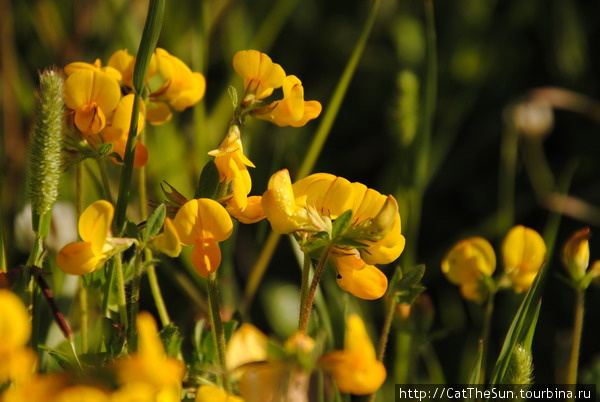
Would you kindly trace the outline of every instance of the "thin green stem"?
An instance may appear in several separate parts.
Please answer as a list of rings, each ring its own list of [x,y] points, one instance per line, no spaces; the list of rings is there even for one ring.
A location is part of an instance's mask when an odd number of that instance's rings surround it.
[[[3,216],[1,212],[1,207],[0,209],[0,272],[7,272],[7,264],[5,248],[3,230],[4,223]]]
[[[105,161],[104,159],[96,159],[98,166],[102,182],[105,199],[112,204],[113,204],[113,200],[110,188],[108,177],[106,170],[106,166]]]
[[[303,255],[303,260],[302,277],[301,286],[300,311],[304,311],[308,297],[310,273],[311,269],[311,262],[310,257],[306,254]],[[299,325],[301,324],[299,321]]]
[[[142,265],[143,259],[141,253],[138,248],[138,251],[135,256],[135,266],[133,278],[131,285],[131,300],[130,300],[128,316],[129,318],[128,337],[129,350],[133,351],[137,350],[137,318],[139,306],[140,294],[140,289],[142,273]]]
[[[396,298],[392,293],[389,298],[387,311],[384,323],[380,337],[377,352],[377,360],[382,361],[385,354],[387,344],[396,308],[397,303]],[[370,395],[368,401],[370,402],[374,402],[376,397],[377,391],[376,391]]]
[[[227,392],[231,393],[231,386],[226,365],[225,350],[225,335],[220,313],[220,307],[217,283],[216,278],[216,273],[213,272],[208,275],[207,282],[208,299],[213,339],[217,349],[217,355],[220,368],[220,377],[224,387]]]
[[[566,382],[568,384],[577,384],[578,372],[578,368],[580,348],[584,316],[585,291],[579,288],[577,291],[574,317],[573,334],[570,356],[567,373]]]
[[[133,79],[134,101],[129,132],[124,154],[124,166],[122,170],[115,214],[115,220],[118,231],[122,231],[126,216],[126,211],[129,199],[133,167],[135,147],[135,139],[138,128],[138,122],[140,106],[142,101],[141,97],[144,91],[146,73],[147,73],[152,54],[156,46],[162,25],[165,5],[165,0],[150,0],[149,5],[148,12],[139,48],[134,67]]]
[[[82,276],[79,279],[79,296],[80,318],[81,344],[82,349],[82,353],[87,353],[89,345],[88,344],[88,294]]]
[[[171,321],[165,304],[157,278],[156,269],[154,265],[149,265],[147,268],[147,273],[150,287],[159,315],[161,322],[163,326],[169,325]],[[153,258],[151,250],[147,249],[145,251],[145,257],[146,261],[150,261]]]
[[[128,324],[127,315],[127,307],[125,289],[123,270],[122,263],[122,254],[118,253],[113,259],[114,263],[114,270],[116,274],[116,278],[118,301],[118,306],[120,315],[121,325],[126,329]],[[110,296],[108,294],[104,296],[107,298]]]
[[[309,319],[316,290],[320,281],[323,272],[327,262],[332,247],[331,245],[324,249],[324,250],[315,269],[313,278],[306,300],[304,307],[300,312],[299,325],[299,331],[305,333]]]
[[[488,300],[486,304],[486,308],[485,312],[481,338],[483,347],[479,380],[479,384],[485,384],[486,369],[487,361],[487,355],[489,351],[489,340],[494,307],[495,292],[490,292]]]

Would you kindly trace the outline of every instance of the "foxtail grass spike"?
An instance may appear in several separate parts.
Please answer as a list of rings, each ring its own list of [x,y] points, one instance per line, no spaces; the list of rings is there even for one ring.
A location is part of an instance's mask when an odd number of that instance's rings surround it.
[[[28,174],[28,195],[32,205],[33,212],[40,216],[50,211],[57,198],[61,169],[61,152],[64,127],[64,111],[63,88],[64,79],[57,70],[50,69],[40,73],[40,89],[35,105],[34,125],[29,159]]]
[[[525,391],[528,390],[533,382],[533,360],[531,352],[518,343],[513,350],[505,379],[505,383],[514,385],[516,393],[519,393],[521,389]]]

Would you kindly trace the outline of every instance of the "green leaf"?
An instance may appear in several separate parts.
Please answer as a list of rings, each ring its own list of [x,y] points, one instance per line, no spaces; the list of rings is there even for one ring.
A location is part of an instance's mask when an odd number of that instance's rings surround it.
[[[398,266],[396,273],[392,279],[390,287],[398,304],[412,304],[418,295],[427,289],[421,285],[420,282],[425,272],[425,265],[421,264],[404,271]]]
[[[207,198],[214,199],[218,189],[220,176],[216,165],[212,159],[211,161],[207,162],[202,171],[200,177],[195,193],[194,198]]]
[[[181,336],[177,327],[172,325],[167,325],[158,333],[165,347],[166,353],[171,356],[176,356],[180,353],[183,340]]]
[[[483,352],[484,348],[483,346],[483,342],[479,342],[477,356],[470,374],[467,384],[470,385],[478,385],[480,382],[482,368],[483,358]]]
[[[238,96],[237,91],[235,87],[231,85],[229,85],[228,90],[232,103],[232,104],[234,111],[237,107],[238,103]]]
[[[523,346],[527,351],[531,352],[531,348],[536,327],[539,316],[539,314],[541,307],[542,300],[540,299],[537,304],[536,310],[534,311],[533,316],[530,321],[529,327],[525,333],[525,336],[523,340]]]
[[[157,235],[163,226],[166,215],[166,208],[164,204],[160,204],[147,219],[146,224],[146,230],[144,234],[144,241],[152,237]]]
[[[130,221],[126,221],[125,226],[124,235],[128,238],[130,238],[137,239],[139,235],[139,230],[138,226],[134,223]]]
[[[350,225],[352,220],[352,210],[347,210],[340,215],[333,221],[332,232],[332,238],[335,239],[339,238],[343,235]]]
[[[343,238],[335,243],[339,246],[354,248],[361,249],[359,248],[364,248],[368,247],[368,245],[364,243],[350,239]]]
[[[72,367],[72,362],[70,357],[54,349],[49,348],[42,344],[38,344],[38,348],[45,351],[54,361],[60,367],[64,370],[70,370]]]

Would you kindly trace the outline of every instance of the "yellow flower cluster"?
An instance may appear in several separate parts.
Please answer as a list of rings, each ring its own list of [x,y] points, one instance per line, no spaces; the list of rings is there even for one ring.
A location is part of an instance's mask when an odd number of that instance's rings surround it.
[[[459,241],[453,246],[442,261],[441,268],[450,282],[460,286],[461,293],[465,299],[481,302],[485,299],[490,291],[492,276],[496,268],[496,257],[493,247],[486,239],[479,237],[473,237]],[[541,236],[535,230],[519,225],[512,228],[505,237],[502,244],[502,254],[504,266],[504,276],[499,283],[513,288],[516,293],[520,293],[529,289],[538,272],[546,261],[546,246]]]
[[[135,58],[125,50],[119,50],[110,57],[107,65],[103,67],[99,58],[94,63],[76,62],[68,64],[64,69],[67,79],[65,83],[65,101],[68,108],[72,111],[74,124],[92,146],[96,147],[105,142],[113,144],[113,150],[123,158],[129,130],[134,100],[132,92],[132,80]],[[152,56],[146,80],[153,89],[141,107],[138,122],[138,134],[143,130],[145,119],[155,126],[170,121],[172,115],[170,108],[181,111],[199,102],[205,93],[206,83],[203,75],[192,71],[179,59],[169,54],[166,50],[157,48]],[[148,159],[147,149],[139,141],[136,145],[134,167],[144,166]]]
[[[357,297],[365,299],[376,299],[382,297],[387,288],[387,277],[372,264],[388,264],[398,258],[404,248],[405,240],[401,233],[401,222],[396,201],[392,195],[386,196],[357,182],[352,183],[344,178],[324,173],[313,174],[292,184],[288,171],[284,169],[274,174],[268,184],[268,189],[262,196],[262,208],[274,231],[283,234],[297,233],[307,244],[313,240],[313,236],[321,232],[327,232],[331,234],[333,222],[346,211],[352,211],[351,223],[345,232],[346,239],[360,244],[345,246],[343,241],[332,248],[330,256],[337,269],[339,286]]]
[[[348,318],[343,350],[331,351],[320,358],[315,353],[315,341],[303,332],[297,332],[288,339],[283,346],[286,358],[271,356],[269,352],[269,339],[257,328],[251,324],[245,323],[233,334],[227,346],[226,357],[228,368],[238,380],[240,392],[246,402],[266,402],[279,400],[294,393],[293,387],[308,386],[308,382],[304,383],[302,379],[307,379],[314,368],[320,366],[332,376],[340,392],[364,395],[375,392],[383,383],[386,377],[386,371],[382,362],[376,359],[375,350],[361,318],[353,313]]]

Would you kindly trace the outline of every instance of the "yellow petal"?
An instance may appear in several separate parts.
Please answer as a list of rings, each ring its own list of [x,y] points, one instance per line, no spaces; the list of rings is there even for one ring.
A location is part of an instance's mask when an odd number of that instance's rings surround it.
[[[285,76],[285,72],[279,64],[273,63],[269,56],[255,50],[243,50],[238,52],[234,55],[233,64],[235,70],[244,80],[244,86],[246,90],[255,94],[256,99],[262,99],[270,95],[273,91],[273,89],[281,87]]]
[[[262,209],[262,196],[252,196],[247,198],[247,204],[246,208],[242,209],[233,202],[228,202],[226,208],[230,215],[235,218],[239,221],[245,224],[250,224],[255,223],[265,218],[265,215]]]
[[[165,352],[164,347],[158,333],[157,325],[151,314],[147,312],[142,312],[138,314],[136,322],[138,333],[138,352],[139,354],[149,358],[149,360],[159,362],[165,357]]]
[[[84,385],[74,385],[76,386],[69,387],[62,391],[57,395],[54,396],[53,401],[58,402],[109,402],[110,399],[107,393],[100,389]]]
[[[565,243],[562,250],[562,261],[573,279],[578,280],[584,276],[589,265],[590,252],[589,247],[589,239],[591,236],[591,230],[587,227],[574,232],[571,236]]]
[[[194,244],[199,239],[213,239],[218,242],[227,239],[231,235],[233,228],[233,224],[229,215],[225,209],[217,202],[213,200],[204,198],[189,201],[181,207],[177,213],[173,222],[183,244],[190,245]]]
[[[529,288],[533,280],[545,261],[546,255],[546,246],[543,239],[535,230],[519,225],[512,228],[507,234],[502,245],[502,252],[505,270],[506,273],[515,286],[515,290],[520,292]]]
[[[134,154],[134,159],[133,168],[139,168],[146,165],[149,157],[147,148],[140,141],[136,141],[136,144]],[[121,159],[125,159],[125,152],[127,140],[127,136],[126,132],[123,136],[116,140],[112,141],[113,147],[112,151],[120,155]],[[113,158],[110,160],[116,164],[121,165],[122,163]]]
[[[101,266],[104,261],[105,257],[103,254],[96,254],[93,250],[90,242],[75,242],[66,245],[58,252],[56,261],[59,268],[67,274],[76,275],[84,275],[95,271]]]
[[[120,72],[122,81],[126,85],[130,87],[132,86],[132,79],[135,59],[126,49],[122,49],[115,52],[110,58],[107,65],[111,67]]]
[[[96,255],[101,255],[107,238],[110,234],[110,228],[114,214],[114,207],[108,201],[100,200],[91,204],[85,209],[80,217],[78,227],[79,233],[81,237],[85,242],[89,242],[91,246],[92,252]]]
[[[130,129],[134,100],[135,96],[133,94],[129,94],[120,99],[113,115],[111,124],[110,125],[114,133],[109,136],[103,135],[104,141],[111,142],[125,135],[125,139],[126,139]],[[138,120],[137,135],[143,130],[145,124],[144,115],[142,110],[143,106],[142,103],[138,116]]]
[[[385,368],[381,362],[376,359],[374,347],[367,333],[361,318],[355,314],[349,315],[344,344],[344,350],[331,352],[324,356],[322,360],[324,367],[332,373],[337,386],[340,391],[360,395],[370,394],[376,391],[383,383],[386,377],[386,373]]]
[[[31,324],[29,315],[27,310],[20,298],[16,295],[7,289],[0,289],[0,351],[13,349],[22,346],[26,345],[31,335]]]
[[[198,103],[204,96],[206,88],[206,81],[204,76],[198,72],[193,72],[191,76],[190,81],[186,86],[180,89],[176,96],[173,96],[169,103],[176,111],[181,111]]]
[[[101,131],[105,126],[105,116],[103,111],[98,106],[94,104],[75,111],[74,122],[77,128],[85,135],[92,135],[97,133]]]
[[[399,214],[396,214],[392,228],[388,234],[382,239],[376,242],[365,241],[363,242],[369,245],[366,249],[360,249],[361,255],[365,262],[372,264],[387,264],[392,262],[398,258],[404,249],[405,245],[405,238],[401,233],[400,225],[401,226]]]
[[[248,323],[244,323],[232,335],[227,345],[226,352],[226,362],[229,370],[233,370],[245,364],[264,361],[267,359],[267,350],[268,338],[258,328],[253,325]]]
[[[335,256],[333,259],[338,272],[337,284],[343,289],[357,297],[368,300],[373,300],[382,297],[386,292],[388,283],[387,278],[378,268],[372,265],[365,264],[365,262],[356,255]]]
[[[164,124],[171,120],[172,116],[171,110],[165,103],[161,102],[156,102],[152,103],[148,103],[146,109],[146,118],[150,124],[156,126]]]
[[[158,250],[169,256],[173,258],[178,256],[181,252],[181,246],[178,234],[170,218],[166,216],[164,224],[163,232],[154,239],[152,243]]]
[[[209,385],[201,385],[197,390],[196,395],[195,402],[244,402],[241,398],[230,394],[218,387]]]
[[[262,208],[265,215],[269,221],[273,230],[277,233],[286,234],[311,227],[308,215],[305,209],[297,205],[295,199],[290,176],[286,168],[275,173],[270,179],[268,185],[268,190],[262,195]]]
[[[453,283],[459,285],[464,283],[473,281],[473,277],[486,276],[491,276],[495,270],[496,264],[496,257],[492,246],[486,239],[479,237],[474,237],[459,241],[455,244],[442,261],[442,270],[449,280]]]
[[[221,252],[218,244],[211,239],[199,239],[194,244],[191,257],[192,263],[197,272],[203,277],[207,277],[211,273],[215,273],[221,262]]]

